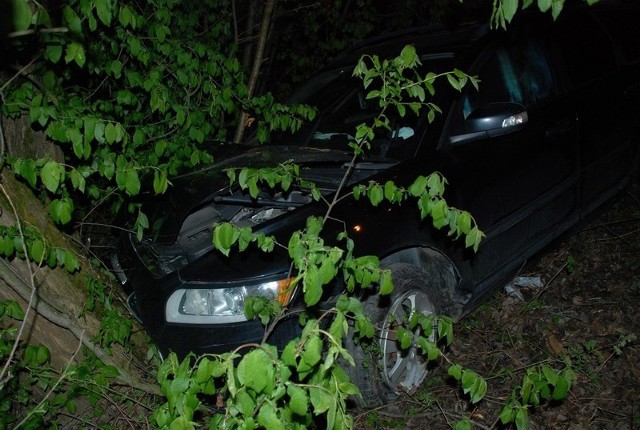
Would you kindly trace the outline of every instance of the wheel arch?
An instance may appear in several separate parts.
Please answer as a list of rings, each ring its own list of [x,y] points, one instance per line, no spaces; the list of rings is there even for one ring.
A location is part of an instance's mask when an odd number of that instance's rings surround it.
[[[395,264],[403,263],[412,265],[427,273],[432,285],[440,290],[436,294],[443,299],[440,305],[439,311],[456,319],[462,315],[464,306],[470,299],[470,294],[466,294],[459,288],[462,281],[462,277],[458,268],[455,264],[446,254],[436,247],[430,246],[423,245],[404,248],[393,252],[387,255],[381,259],[381,266],[385,267],[389,267]]]

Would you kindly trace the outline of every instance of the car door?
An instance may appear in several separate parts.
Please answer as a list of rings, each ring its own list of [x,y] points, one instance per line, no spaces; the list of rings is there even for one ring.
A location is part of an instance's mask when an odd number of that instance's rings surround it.
[[[619,9],[599,9],[594,13],[589,9],[563,14],[550,33],[555,43],[559,60],[562,64],[575,106],[578,118],[580,142],[580,162],[582,172],[580,206],[584,212],[590,212],[614,194],[632,167],[634,147],[637,143],[638,118],[640,95],[640,80],[638,66],[638,49],[640,45],[640,34],[633,24],[640,16],[640,9],[636,7]],[[624,62],[635,63],[635,67],[624,68]]]
[[[446,174],[460,206],[472,214],[487,236],[478,253],[471,260],[473,283],[489,286],[525,257],[538,250],[568,224],[575,215],[577,199],[577,127],[573,107],[555,84],[555,76],[548,60],[544,45],[536,35],[536,26],[532,24],[499,36],[477,59],[469,71],[481,79],[479,92],[468,88],[451,109],[440,146],[441,155],[447,160]],[[497,119],[517,122],[512,126],[485,129],[483,123]]]

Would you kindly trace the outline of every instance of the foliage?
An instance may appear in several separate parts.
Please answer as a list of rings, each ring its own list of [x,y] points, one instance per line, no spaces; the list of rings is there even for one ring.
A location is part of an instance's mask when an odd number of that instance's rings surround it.
[[[532,407],[538,406],[544,402],[561,401],[566,399],[572,384],[576,378],[575,374],[571,368],[567,367],[560,371],[556,371],[546,364],[528,368],[520,385],[515,387],[507,403],[502,410],[500,417],[500,421],[504,424],[514,423],[518,430],[529,429],[528,414],[528,410]]]
[[[292,340],[279,355],[275,347],[267,345],[256,346],[242,356],[238,355],[239,350],[224,355],[199,357],[189,356],[180,363],[173,354],[161,365],[158,376],[162,391],[168,401],[156,411],[152,418],[159,428],[188,428],[195,426],[194,413],[201,404],[202,395],[226,397],[226,407],[223,412],[214,416],[209,423],[210,428],[253,428],[257,426],[270,429],[287,428],[306,428],[312,424],[314,416],[325,416],[327,428],[349,428],[353,422],[347,413],[346,401],[348,396],[357,394],[357,389],[348,379],[347,375],[336,363],[340,358],[351,359],[341,343],[340,336],[344,333],[345,317],[343,311],[337,311],[328,331],[321,330],[318,320],[309,320],[300,338]]]
[[[212,163],[215,141],[224,141],[240,110],[250,111],[258,121],[258,137],[265,140],[271,130],[296,130],[302,121],[314,118],[312,108],[280,106],[270,95],[249,99],[232,34],[230,1],[222,0],[199,2],[159,0],[149,3],[103,0],[66,0],[50,11],[34,0],[13,0],[14,32],[10,34],[21,79],[11,79],[0,87],[3,114],[13,119],[26,114],[33,125],[64,150],[64,160],[11,158],[8,165],[32,187],[47,194],[52,220],[68,225],[88,199],[90,205],[102,204],[104,196],[110,196],[113,210],[124,208],[135,217],[139,238],[149,222],[135,197],[145,190],[163,194],[170,185],[170,178],[181,170]],[[353,422],[347,411],[347,398],[358,394],[340,364],[353,362],[341,342],[348,331],[350,318],[358,335],[370,338],[376,333],[357,299],[342,296],[331,310],[316,318],[305,314],[303,333],[280,352],[270,345],[249,345],[226,355],[187,358],[181,362],[171,354],[158,369],[158,380],[167,402],[153,413],[153,420],[160,428],[191,428],[208,395],[226,399],[224,412],[210,419],[210,427],[301,428],[322,417],[327,428],[349,427]],[[353,243],[344,232],[337,239],[345,247],[327,246],[321,234],[324,221],[339,199],[349,195],[368,198],[372,205],[416,199],[422,218],[429,217],[436,228],[446,227],[455,238],[464,236],[466,246],[477,248],[483,236],[470,214],[449,207],[443,197],[445,180],[439,173],[420,177],[407,187],[369,182],[344,193],[341,187],[327,206],[325,218],[309,217],[305,227],[293,235],[287,245],[296,277],[308,306],[318,304],[324,286],[340,275],[350,290],[377,286],[380,295],[392,292],[390,275],[374,256],[355,256]],[[42,427],[47,413],[57,416],[63,406],[70,414],[76,413],[75,398],[81,394],[94,403],[103,397],[116,404],[127,397],[119,394],[112,401],[108,382],[119,373],[84,350],[86,359],[57,372],[48,367],[49,353],[45,347],[27,345],[20,363],[11,360],[11,349],[19,340],[13,327],[1,328],[0,352],[14,375],[0,391],[0,402],[7,424],[16,423],[15,404],[21,405],[28,427]],[[457,69],[447,74],[421,76],[414,71],[419,62],[414,50],[407,48],[393,61],[368,56],[355,70],[368,90],[373,82],[382,81],[381,89],[371,89],[367,97],[378,100],[381,112],[373,124],[361,124],[352,143],[355,159],[368,149],[375,127],[389,128],[387,109],[393,107],[400,115],[425,109],[431,122],[440,109],[428,101],[435,80],[444,77],[456,90],[476,81]],[[502,422],[516,421],[528,405],[547,398],[558,399],[570,387],[570,375],[544,369],[530,372],[514,395]],[[16,239],[16,232],[8,228],[2,231],[2,251],[6,257],[20,254],[17,240],[25,244],[29,260],[77,271],[77,259],[68,251],[48,248],[45,239],[30,231]],[[409,314],[411,327],[421,327],[423,333],[437,332],[435,339],[398,329],[398,341],[403,349],[417,343],[430,361],[443,356],[436,344],[452,342],[452,324],[447,318],[429,319]],[[230,171],[228,175],[255,196],[261,186],[288,188],[292,183],[313,188],[299,179],[295,165],[285,164],[272,169]],[[212,241],[226,254],[235,243],[242,250],[252,242],[268,252],[278,245],[274,239],[223,223],[217,227]],[[107,311],[99,340],[100,345],[126,344],[132,329],[104,302]],[[473,371],[451,364],[448,371],[474,403],[483,399],[487,383]],[[285,310],[249,300],[247,312],[272,324]],[[517,0],[501,1],[496,6],[493,20],[501,26],[510,21],[518,6]],[[22,319],[21,309],[13,302],[0,303],[0,318]],[[35,386],[47,393],[39,404],[29,403]],[[562,1],[537,2],[542,11],[549,2],[555,16]],[[104,299],[101,285],[90,282],[91,289]],[[66,31],[39,31],[61,25]],[[324,197],[312,191],[316,200]]]
[[[0,254],[5,258],[10,259],[16,256],[22,259],[27,259],[32,261],[39,265],[44,264],[51,268],[59,267],[65,268],[67,272],[73,273],[80,269],[80,265],[77,257],[72,251],[57,247],[51,247],[38,231],[32,226],[28,226],[21,232],[15,227],[0,226]]]
[[[520,7],[524,10],[530,7],[535,3],[540,11],[544,13],[550,12],[554,20],[558,18],[565,4],[565,0],[522,0],[521,4],[519,0],[500,0],[497,2],[494,1],[494,5],[491,18],[492,25],[495,27],[507,28],[507,24],[511,22]],[[584,0],[587,4],[592,5],[598,2],[600,0]]]
[[[48,159],[12,159],[11,168],[34,188],[42,186],[51,196],[50,212],[54,221],[65,225],[72,220],[82,195],[95,204],[106,195],[112,197],[113,208],[118,209],[124,202],[146,190],[162,194],[170,184],[169,177],[182,169],[211,163],[217,142],[224,141],[240,109],[252,112],[259,125],[259,136],[264,139],[270,130],[296,130],[303,120],[313,118],[314,110],[303,106],[286,107],[277,103],[270,95],[247,99],[243,73],[236,58],[231,25],[231,9],[228,0],[211,0],[195,4],[178,0],[161,0],[151,3],[69,0],[60,4],[57,9],[48,11],[32,0],[15,0],[16,31],[43,26],[63,25],[68,31],[37,33],[42,47],[42,61],[31,62],[20,71],[30,79],[17,80],[2,86],[3,114],[14,118],[26,113],[33,124],[64,150],[65,162]],[[32,40],[18,36],[13,39],[13,48],[24,55],[31,54]],[[136,226],[140,232],[149,224],[137,205],[128,204],[128,211],[137,216]]]

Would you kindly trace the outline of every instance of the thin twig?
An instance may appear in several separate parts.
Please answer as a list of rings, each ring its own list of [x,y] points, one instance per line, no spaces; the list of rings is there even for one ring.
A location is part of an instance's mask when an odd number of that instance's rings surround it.
[[[14,205],[6,190],[2,184],[0,184],[0,188],[5,197],[8,201],[16,218],[16,223],[20,236],[23,250],[27,263],[26,265],[30,276],[29,284],[31,290],[28,302],[27,307],[24,313],[24,317],[18,332],[11,351],[0,373],[0,380],[4,381],[6,373],[10,364],[13,359],[27,323],[29,314],[36,297],[36,289],[34,279],[34,274],[29,261],[26,247],[26,243],[21,223]]]
[[[6,87],[26,70],[36,61],[36,58],[34,58],[16,73],[0,87],[0,93],[2,93]]]
[[[21,37],[23,36],[30,35],[38,33],[67,33],[69,30],[65,27],[58,27],[54,28],[40,28],[24,30],[16,31],[8,33],[7,36],[9,38]]]

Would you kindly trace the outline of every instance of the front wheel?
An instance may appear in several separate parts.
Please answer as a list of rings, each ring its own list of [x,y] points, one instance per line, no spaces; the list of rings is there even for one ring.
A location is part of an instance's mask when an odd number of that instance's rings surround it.
[[[400,348],[397,336],[399,326],[411,331],[408,321],[409,317],[415,313],[426,315],[435,315],[438,311],[438,295],[439,287],[428,273],[415,266],[408,264],[395,264],[388,267],[392,272],[394,287],[392,294],[388,297],[373,295],[364,301],[364,311],[372,320],[377,330],[375,344],[363,346],[356,343],[351,336],[347,339],[346,344],[355,361],[355,366],[348,369],[353,382],[357,384],[363,396],[357,400],[360,406],[369,407],[387,403],[395,399],[403,392],[415,392],[428,374],[427,361],[415,343],[404,349]],[[418,335],[425,335],[419,327],[413,329],[414,338]],[[428,336],[433,340],[435,334],[429,332]]]

